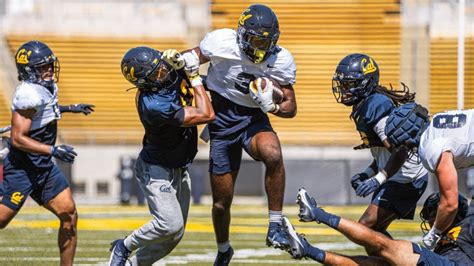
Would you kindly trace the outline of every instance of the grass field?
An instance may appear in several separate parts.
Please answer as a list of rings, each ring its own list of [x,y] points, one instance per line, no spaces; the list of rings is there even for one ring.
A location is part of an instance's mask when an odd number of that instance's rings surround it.
[[[0,265],[57,265],[59,260],[56,239],[58,223],[54,216],[41,207],[25,206],[20,213],[11,223],[7,229],[0,231]],[[109,255],[109,244],[113,239],[121,238],[148,221],[150,217],[146,207],[93,206],[79,207],[79,237],[76,255],[75,264],[86,265],[105,265]],[[235,205],[232,210],[231,242],[236,252],[232,261],[231,265],[291,265],[314,264],[314,261],[293,261],[288,254],[282,251],[266,247],[264,240],[267,228],[267,211],[265,206]],[[155,265],[176,265],[180,264],[201,265],[211,265],[215,257],[216,250],[209,205],[202,206],[192,206],[184,238],[175,250],[163,260]],[[310,242],[321,248],[350,255],[357,254],[364,254],[364,250],[348,241],[336,231],[324,226],[313,223],[309,224],[297,222],[297,205],[285,206],[285,211],[298,231],[305,234]],[[413,240],[420,240],[419,222],[417,218],[415,221],[398,221],[392,224],[389,230],[395,237]],[[364,212],[365,206],[325,207],[327,210],[355,220]]]

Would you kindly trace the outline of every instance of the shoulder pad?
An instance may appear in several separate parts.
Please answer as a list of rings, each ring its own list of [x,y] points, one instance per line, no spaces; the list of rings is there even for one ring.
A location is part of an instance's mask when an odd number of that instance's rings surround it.
[[[389,115],[394,106],[393,102],[386,96],[378,93],[373,94],[368,96],[368,97],[362,105],[357,111],[358,115],[365,120],[366,123],[370,125],[374,124],[375,125],[378,121],[384,117]]]
[[[295,84],[296,80],[296,67],[293,56],[289,51],[282,47],[279,47],[279,51],[275,57],[271,57],[263,64],[267,64],[267,68],[269,69],[270,73],[270,77],[278,81],[282,85]]]
[[[226,53],[232,53],[237,44],[236,34],[235,30],[224,28],[225,29],[220,29],[207,33],[204,38],[200,43],[199,47],[203,55],[210,57],[221,54]]]
[[[424,167],[429,171],[434,173],[436,169],[442,153],[443,151],[443,146],[442,142],[444,141],[443,137],[438,139],[430,140],[422,146],[420,146],[420,150],[418,151],[420,156],[421,161]]]
[[[32,109],[45,104],[47,100],[43,94],[44,88],[40,85],[30,83],[22,82],[16,89],[12,102],[12,109],[15,110],[19,109],[20,110]]]

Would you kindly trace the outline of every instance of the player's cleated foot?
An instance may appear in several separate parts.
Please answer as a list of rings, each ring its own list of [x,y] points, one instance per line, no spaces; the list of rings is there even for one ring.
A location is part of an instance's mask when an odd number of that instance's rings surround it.
[[[315,221],[319,223],[320,222],[317,218],[314,210],[320,207],[317,207],[317,204],[315,199],[309,196],[308,192],[303,188],[300,188],[297,195],[297,204],[299,204],[300,210],[299,214],[298,215],[300,219],[300,221],[304,222],[308,222]]]
[[[225,252],[218,252],[218,253],[215,260],[213,265],[216,266],[228,266],[234,253],[234,251],[232,247],[228,247],[230,248]]]
[[[282,229],[282,225],[278,223],[274,222],[270,222],[267,234],[266,241],[267,246],[273,246],[274,248],[278,248],[284,250],[286,250],[289,246],[289,242],[285,233]]]
[[[120,239],[116,240],[111,243],[111,247],[110,249],[111,253],[108,266],[125,266],[128,258],[130,256],[131,252],[125,247],[123,239]]]
[[[297,233],[287,217],[283,216],[285,217],[282,217],[282,224],[289,241],[290,246],[287,251],[291,254],[294,259],[300,259],[306,257],[306,253],[309,245],[303,235]]]

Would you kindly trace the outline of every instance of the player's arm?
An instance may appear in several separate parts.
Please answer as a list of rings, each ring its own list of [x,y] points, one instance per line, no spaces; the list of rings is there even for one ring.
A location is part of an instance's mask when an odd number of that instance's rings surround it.
[[[196,106],[186,106],[184,109],[184,117],[182,126],[196,126],[194,125],[209,123],[215,119],[215,114],[208,96],[205,90],[203,84],[194,86],[194,98]]]
[[[440,200],[437,213],[435,222],[433,227],[442,232],[443,232],[451,225],[455,218],[457,212],[458,206],[458,178],[456,169],[453,160],[453,156],[451,152],[445,150],[441,155],[438,165],[435,172],[439,184]]]
[[[279,104],[277,104],[275,110],[270,112],[275,115],[284,118],[292,118],[296,116],[297,112],[297,108],[296,99],[295,95],[294,90],[291,84],[281,86],[281,88],[283,92],[283,101]]]
[[[180,53],[185,57],[186,63],[187,62],[188,62],[186,57],[191,55],[199,61],[199,64],[204,64],[210,61],[210,59],[202,53],[198,45],[197,47],[191,48],[193,49],[186,50]],[[185,56],[185,54],[189,54],[187,55]]]
[[[36,109],[28,109],[24,110],[15,110],[12,115],[12,119],[11,123],[12,127],[11,132],[11,142],[12,146],[20,150],[30,153],[51,154],[51,146],[44,144],[33,139],[28,136],[31,126],[33,117],[36,112]]]

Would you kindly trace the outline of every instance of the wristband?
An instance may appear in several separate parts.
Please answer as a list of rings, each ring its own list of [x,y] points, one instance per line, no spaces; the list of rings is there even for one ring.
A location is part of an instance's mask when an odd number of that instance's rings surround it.
[[[199,75],[195,77],[194,76],[191,80],[190,78],[191,86],[194,87],[201,86],[203,85],[201,77]]]
[[[383,184],[387,179],[386,175],[382,172],[380,171],[373,177],[380,183],[378,184]]]

